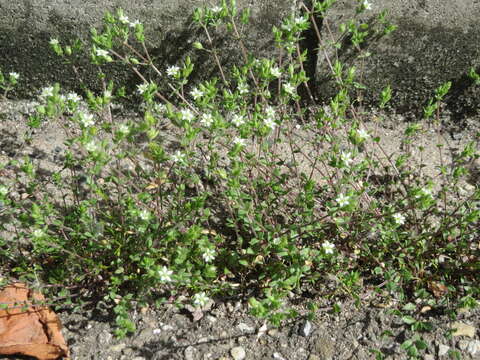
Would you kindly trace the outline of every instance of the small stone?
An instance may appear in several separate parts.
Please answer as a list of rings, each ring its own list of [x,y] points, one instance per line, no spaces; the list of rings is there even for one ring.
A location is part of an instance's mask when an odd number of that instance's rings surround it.
[[[195,350],[193,346],[189,346],[185,349],[184,354],[185,360],[194,360],[194,356]]]
[[[248,340],[246,336],[242,336],[238,337],[237,341],[240,343],[243,343],[247,341]]]
[[[299,329],[299,334],[304,337],[308,337],[310,334],[312,329],[312,325],[310,321],[307,320]]]
[[[273,358],[279,360],[285,360],[281,354],[276,352],[274,353],[273,354]]]
[[[133,360],[147,360],[143,357],[141,356],[137,356],[133,358],[131,359]]]
[[[308,360],[320,360],[320,357],[316,356],[318,355],[312,354],[308,357]]]
[[[271,329],[267,331],[267,334],[272,337],[276,337],[279,333],[280,332],[276,329]]]
[[[335,348],[335,344],[333,340],[330,338],[326,336],[322,336],[317,339],[315,343],[314,348],[317,354],[318,355],[324,360],[328,360],[333,358]]]
[[[443,356],[447,354],[450,348],[449,346],[442,344],[441,343],[438,347],[438,356]]]
[[[427,355],[424,355],[423,359],[426,360],[435,360],[435,357],[434,356],[430,354],[425,354]]]
[[[122,343],[109,347],[109,351],[114,352],[120,352],[126,348],[126,344],[125,343]]]
[[[141,347],[151,339],[153,335],[153,330],[150,328],[145,328],[144,330],[143,328],[132,342],[133,345],[137,347]]]
[[[476,330],[474,326],[470,325],[460,322],[455,322],[451,324],[451,329],[457,329],[453,332],[452,336],[467,336],[473,338],[475,335],[475,330]]]
[[[466,350],[469,344],[470,343],[466,340],[462,340],[464,339],[460,340],[459,340],[458,344],[458,348],[463,351]]]
[[[479,354],[480,354],[480,340],[472,340],[474,341],[470,341],[466,349],[466,351],[472,355],[473,356]]]
[[[251,327],[244,323],[239,323],[237,326],[238,329],[243,332],[253,332],[255,329]]]
[[[234,360],[241,360],[245,359],[246,355],[246,353],[243,347],[237,346],[239,347],[235,347],[230,350],[230,353]]]
[[[98,339],[99,343],[104,345],[105,344],[109,343],[112,340],[113,336],[110,332],[107,331],[103,331],[99,334]]]
[[[215,316],[209,315],[206,318],[209,322],[213,324],[214,323],[218,320],[217,319]]]

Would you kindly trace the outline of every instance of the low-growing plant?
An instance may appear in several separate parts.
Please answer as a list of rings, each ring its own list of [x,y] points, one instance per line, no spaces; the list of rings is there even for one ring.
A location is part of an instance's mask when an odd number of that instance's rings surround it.
[[[0,228],[10,234],[0,239],[6,274],[47,290],[54,285],[62,288],[62,303],[69,299],[79,306],[89,295],[101,296],[115,307],[119,337],[135,329],[127,314],[132,302],[183,303],[190,301],[203,308],[212,297],[247,296],[252,313],[276,324],[297,314],[283,301],[288,295],[311,286],[322,291],[326,274],[336,275],[339,286],[331,296],[349,295],[361,303],[360,294],[365,283],[373,284],[381,295],[406,301],[418,298],[431,305],[445,306],[461,298],[475,302],[478,295],[478,227],[480,190],[467,182],[470,162],[477,158],[477,142],[471,142],[455,156],[452,164],[440,163],[436,175],[423,173],[423,163],[413,156],[425,150],[415,145],[416,138],[427,131],[422,122],[408,124],[400,149],[391,155],[382,147],[380,125],[358,111],[355,98],[365,87],[356,80],[356,67],[329,55],[328,49],[351,46],[361,63],[368,53],[362,44],[394,29],[382,12],[372,24],[361,19],[371,6],[368,1],[358,2],[357,15],[342,27],[339,39],[327,42],[317,31],[319,50],[328,64],[338,93],[328,102],[305,109],[298,92],[309,82],[302,65],[308,55],[299,46],[302,32],[314,25],[315,16],[323,17],[335,1],[318,1],[282,21],[273,31],[279,58],[258,58],[244,46],[242,30],[249,20],[249,9],[238,10],[233,0],[212,8],[195,9],[192,22],[205,32],[205,41],[194,42],[195,50],[212,54],[219,76],[193,84],[188,80],[195,66],[189,56],[165,69],[159,69],[149,53],[143,24],[130,20],[121,10],[105,15],[103,29],[93,29],[90,42],[66,45],[56,38],[49,41],[56,54],[70,61],[84,50],[98,69],[103,91],[98,94],[84,87],[84,94],[67,93],[57,84],[42,89],[38,106],[28,123],[33,128],[56,122],[67,134],[62,168],[48,176],[41,175],[32,159],[13,160],[3,165],[17,168],[16,179],[0,186],[0,200],[6,208]],[[229,69],[224,67],[212,40],[216,33],[227,31],[239,45],[241,60]],[[140,78],[135,93],[128,93],[125,86],[108,79],[104,67],[114,62],[127,66]],[[441,86],[425,109],[426,120],[436,117],[432,125],[439,137],[442,100],[450,85]],[[120,117],[113,110],[125,98],[138,98],[142,111],[141,117]],[[380,94],[379,107],[383,109],[393,96],[389,86]],[[404,346],[412,354],[421,344],[419,338]]]

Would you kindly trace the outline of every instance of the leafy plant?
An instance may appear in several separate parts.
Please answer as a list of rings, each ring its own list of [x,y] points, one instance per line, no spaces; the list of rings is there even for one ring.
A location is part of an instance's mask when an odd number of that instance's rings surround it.
[[[312,1],[312,8],[286,18],[272,31],[279,58],[258,58],[244,45],[240,24],[249,24],[249,9],[238,10],[234,1],[222,1],[219,7],[195,9],[193,23],[205,32],[206,41],[193,43],[195,50],[212,54],[219,76],[193,84],[188,80],[196,66],[189,56],[161,70],[149,54],[143,24],[129,20],[122,10],[105,15],[103,29],[92,29],[90,42],[64,45],[56,38],[49,41],[54,52],[75,66],[75,60],[83,50],[98,69],[102,92],[67,93],[57,84],[43,88],[39,97],[40,104],[28,121],[31,128],[54,121],[65,131],[67,148],[61,169],[48,176],[41,175],[31,159],[13,160],[8,164],[18,170],[15,180],[0,187],[0,199],[10,224],[0,223],[1,230],[10,231],[10,237],[0,239],[1,249],[9,275],[48,289],[48,284],[63,287],[62,299],[74,298],[79,306],[87,294],[100,296],[116,310],[119,337],[135,330],[127,314],[132,303],[190,302],[201,308],[212,298],[223,295],[247,295],[253,313],[276,324],[297,314],[284,303],[285,296],[312,286],[320,289],[328,273],[339,279],[339,287],[326,296],[352,295],[360,305],[360,293],[367,282],[376,286],[379,293],[405,301],[419,298],[428,303],[443,305],[459,298],[470,306],[478,295],[478,247],[474,246],[478,227],[480,190],[466,182],[470,173],[467,164],[477,158],[477,142],[472,142],[456,155],[452,165],[442,162],[436,175],[427,175],[413,155],[425,150],[414,142],[425,131],[422,123],[412,123],[406,128],[399,153],[390,154],[382,147],[378,127],[356,111],[355,97],[365,89],[356,79],[357,66],[324,55],[336,85],[336,95],[324,105],[303,109],[298,90],[309,83],[302,66],[308,54],[299,47],[302,32],[314,25],[314,15],[323,16],[335,1]],[[367,55],[365,42],[395,30],[382,12],[373,26],[363,22],[357,16],[370,8],[369,1],[359,2],[355,19],[342,26],[340,38],[324,47],[352,46],[362,60]],[[223,66],[213,40],[216,33],[229,33],[239,45],[241,59],[228,70]],[[140,79],[134,93],[107,77],[103,69],[113,63],[129,67]],[[435,128],[439,137],[441,102],[451,86],[447,83],[439,87],[425,109],[426,120],[436,114]],[[125,98],[138,100],[142,112],[140,118],[119,118],[112,109]],[[425,347],[421,339],[414,336],[402,346],[412,357]],[[383,109],[393,97],[390,85],[380,93],[379,107]],[[425,324],[407,316],[403,319],[415,331],[424,330]]]

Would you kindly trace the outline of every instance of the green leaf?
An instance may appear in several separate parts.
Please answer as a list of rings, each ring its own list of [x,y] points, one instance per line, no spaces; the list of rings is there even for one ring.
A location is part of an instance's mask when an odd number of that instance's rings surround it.
[[[413,324],[417,322],[413,317],[409,316],[404,316],[403,318],[402,316],[402,321],[407,324],[409,325]]]
[[[240,264],[246,267],[250,266],[249,265],[249,262],[243,259],[242,259],[238,261]]]

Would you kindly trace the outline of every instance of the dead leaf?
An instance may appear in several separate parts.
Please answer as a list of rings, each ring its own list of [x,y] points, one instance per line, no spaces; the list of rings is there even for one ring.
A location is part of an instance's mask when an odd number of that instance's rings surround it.
[[[439,282],[435,281],[429,281],[427,285],[429,290],[431,291],[434,296],[434,297],[439,298],[443,297],[447,292],[448,294],[448,288],[443,284]]]
[[[42,294],[33,291],[27,288],[25,284],[21,283],[15,283],[5,286],[0,293],[0,303],[9,305],[8,309],[0,309],[0,354],[5,355],[21,354],[22,355],[35,357],[40,360],[54,360],[63,357],[69,360],[69,351],[61,332],[61,325],[60,321],[54,312],[45,306],[37,305],[32,305],[32,302],[37,303],[41,302],[45,300]]]
[[[460,322],[455,322],[451,324],[451,328],[455,331],[451,334],[454,336],[467,336],[474,339],[476,330],[474,326]]]
[[[432,307],[431,309],[431,306],[430,306],[426,305],[428,306],[423,306],[420,311],[420,313],[423,313],[421,314],[431,311]]]

